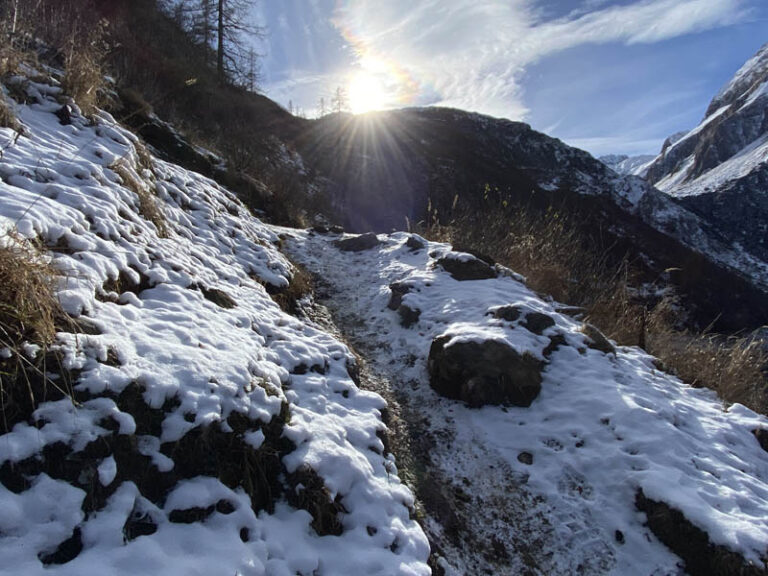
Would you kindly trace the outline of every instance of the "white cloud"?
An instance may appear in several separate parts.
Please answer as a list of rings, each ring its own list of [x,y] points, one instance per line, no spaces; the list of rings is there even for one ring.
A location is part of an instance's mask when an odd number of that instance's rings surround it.
[[[418,2],[411,0],[360,0],[337,10],[333,21],[363,58],[384,60],[408,75],[419,88],[414,104],[432,103],[452,106],[513,118],[524,118],[527,111],[520,86],[520,77],[526,67],[551,54],[581,45],[619,42],[628,44],[651,43],[732,24],[743,20],[747,15],[743,0],[642,0],[626,5],[607,6],[601,1],[588,0],[579,10],[555,19],[544,20],[537,5],[530,0],[425,0]]]

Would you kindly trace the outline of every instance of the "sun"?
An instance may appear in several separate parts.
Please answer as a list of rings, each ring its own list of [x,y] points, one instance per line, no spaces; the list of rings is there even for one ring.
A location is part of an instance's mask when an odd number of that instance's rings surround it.
[[[352,113],[357,114],[362,114],[370,111],[384,108],[386,103],[387,97],[385,89],[380,80],[374,75],[365,71],[361,71],[356,73],[350,80],[348,91],[349,95],[349,103]]]

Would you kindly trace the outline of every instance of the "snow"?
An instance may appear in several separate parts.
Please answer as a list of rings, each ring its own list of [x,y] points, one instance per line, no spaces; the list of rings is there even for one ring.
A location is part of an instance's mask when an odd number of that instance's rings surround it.
[[[768,420],[737,404],[726,410],[713,392],[691,388],[654,367],[654,359],[639,349],[620,347],[615,355],[590,349],[577,321],[557,311],[557,304],[543,301],[510,275],[479,281],[458,282],[434,263],[449,246],[430,243],[425,250],[411,251],[405,245],[407,233],[393,233],[376,249],[356,254],[337,252],[326,237],[293,231],[288,247],[293,256],[328,282],[328,306],[351,338],[373,352],[367,358],[393,387],[408,409],[417,410],[434,442],[430,455],[437,471],[472,494],[472,513],[479,521],[470,529],[488,540],[508,534],[511,541],[522,538],[542,573],[677,574],[679,562],[644,525],[645,515],[637,511],[633,501],[638,490],[681,511],[694,525],[707,532],[711,541],[734,550],[760,565],[768,550],[768,454],[761,449],[751,430],[768,426]],[[456,339],[497,339],[540,357],[552,334],[563,334],[567,344],[553,353],[543,374],[542,393],[529,408],[487,406],[478,410],[439,396],[428,386],[427,358],[432,339],[447,334]],[[512,304],[549,314],[557,323],[540,336],[489,314],[495,307]],[[421,311],[419,322],[410,328],[400,327],[398,313],[387,308],[390,283],[406,282],[414,287],[402,300]],[[464,552],[443,550],[448,573],[473,573]],[[519,574],[529,565],[513,555],[505,569]],[[425,524],[435,539],[442,533],[438,518],[428,517]],[[537,528],[521,531],[515,522],[534,516]],[[532,466],[517,460],[522,451],[533,455]],[[504,509],[513,519],[502,523],[496,512]],[[616,541],[617,529],[625,536],[622,544]]]
[[[48,246],[53,265],[62,272],[56,291],[65,310],[92,329],[85,333],[59,332],[55,346],[66,368],[79,374],[74,389],[88,398],[76,404],[68,399],[40,403],[31,418],[0,437],[0,466],[16,466],[60,442],[76,453],[113,435],[127,436],[160,473],[172,473],[177,462],[162,449],[196,428],[215,425],[232,434],[227,418],[240,413],[262,427],[243,433],[243,443],[257,450],[266,448],[265,425],[289,414],[282,435],[296,446],[281,460],[287,474],[311,467],[333,499],[343,505],[341,536],[318,536],[309,513],[279,499],[272,511],[253,511],[249,494],[207,475],[181,479],[162,500],[152,503],[126,475],[114,453],[99,458],[93,482],[115,488],[101,509],[84,512],[85,491],[42,472],[29,478],[30,488],[16,493],[0,482],[0,574],[228,574],[245,575],[430,574],[428,536],[446,536],[438,516],[414,520],[415,499],[380,437],[386,403],[379,394],[359,388],[348,374],[355,357],[341,340],[310,319],[285,314],[264,287],[286,288],[296,270],[277,248],[282,236],[293,256],[330,283],[338,316],[352,335],[377,353],[368,358],[412,410],[423,416],[427,436],[436,440],[430,449],[429,471],[471,491],[476,542],[500,538],[528,549],[543,573],[676,574],[679,560],[651,534],[633,504],[637,489],[678,509],[714,541],[760,563],[768,541],[768,457],[750,432],[768,421],[738,404],[725,411],[713,393],[691,388],[654,368],[653,359],[634,347],[606,355],[590,348],[579,323],[523,286],[520,276],[500,267],[497,279],[459,282],[435,264],[437,257],[472,259],[437,243],[415,252],[405,247],[407,234],[382,235],[383,245],[360,253],[341,253],[324,236],[271,227],[250,216],[234,196],[209,179],[157,159],[147,161],[138,139],[102,111],[91,122],[75,113],[71,126],[58,123],[58,86],[30,82],[30,104],[16,106],[25,136],[0,128],[0,228]],[[566,340],[546,361],[541,394],[529,408],[493,407],[474,409],[438,396],[428,385],[427,355],[432,339],[446,334],[454,342],[496,340],[543,360],[552,335]],[[496,307],[511,304],[552,316],[556,324],[539,335],[491,314]],[[163,413],[159,434],[146,434],[137,415],[120,408],[115,400],[124,390],[139,390],[146,405]],[[402,300],[422,313],[411,329],[401,328],[397,313],[388,309],[389,285],[397,280],[415,286]],[[44,567],[40,559],[77,531],[82,535],[83,551],[65,564]],[[141,214],[136,186],[153,196],[169,230],[165,236]],[[447,547],[437,562],[450,574],[473,573],[465,551]],[[128,541],[124,534],[127,519],[151,517],[158,530]],[[204,520],[186,524],[170,521],[173,511],[214,508]],[[630,202],[639,202],[644,189],[635,180],[620,193]],[[516,574],[527,570],[514,548],[504,570]],[[235,305],[223,306],[210,296],[215,289]],[[517,459],[523,450],[534,457],[530,466]]]
[[[768,69],[768,44],[764,44],[753,57],[749,59],[721,89],[713,100],[714,102],[737,98],[753,87],[756,79],[765,74]]]
[[[279,416],[286,403],[290,419],[283,432],[297,447],[283,461],[289,472],[310,465],[347,511],[339,515],[345,531],[339,536],[317,536],[308,513],[278,501],[274,513],[254,512],[243,488],[230,489],[215,478],[195,477],[176,485],[162,506],[147,501],[133,482],[121,481],[102,509],[86,514],[80,509],[86,492],[42,473],[30,479],[33,487],[16,495],[0,484],[0,572],[8,574],[354,574],[429,574],[427,537],[411,516],[413,496],[400,480],[376,433],[383,429],[381,396],[357,389],[346,368],[355,359],[345,345],[309,322],[287,315],[272,301],[264,286],[287,287],[295,269],[277,249],[278,234],[250,215],[234,196],[209,179],[157,159],[147,162],[137,138],[101,111],[92,121],[75,114],[71,125],[61,125],[55,115],[57,86],[30,82],[31,104],[16,106],[26,133],[17,139],[9,129],[0,129],[0,227],[50,247],[53,265],[62,272],[57,292],[65,311],[93,328],[86,333],[59,332],[55,346],[67,368],[79,372],[76,390],[92,398],[76,405],[68,399],[40,404],[30,422],[21,422],[0,438],[0,465],[19,463],[58,441],[76,451],[114,432],[104,427],[110,419],[118,424],[116,434],[134,437],[139,453],[148,456],[160,473],[174,470],[175,462],[160,446],[180,439],[191,429],[218,423],[227,431],[227,417],[238,412],[263,426]],[[148,406],[164,410],[160,436],[138,434],[134,415],[117,407],[114,397],[135,386]],[[167,516],[175,506],[205,507],[223,498],[236,508],[192,524],[172,523]],[[44,568],[38,556],[54,551],[78,527],[82,534],[83,550],[73,561]],[[137,192],[120,172],[153,196],[169,230],[165,238],[141,213]],[[125,541],[122,529],[128,516],[148,513],[157,523],[157,532]],[[122,477],[118,459],[109,454],[97,467],[98,483],[109,486]],[[266,435],[258,428],[243,439],[255,449],[263,446]],[[212,289],[225,294],[235,305],[229,308],[206,298]],[[298,374],[301,365],[323,369]],[[248,528],[248,542],[241,541],[241,528]],[[118,278],[122,293],[111,291]]]
[[[687,182],[681,182],[680,174],[688,173],[686,167],[656,184],[660,190],[665,191],[674,196],[683,196],[696,195],[720,190],[730,182],[745,177],[765,163],[768,158],[768,135],[764,135],[747,146],[737,154],[713,168],[707,171],[697,178]],[[691,156],[685,166],[691,165],[694,159]]]

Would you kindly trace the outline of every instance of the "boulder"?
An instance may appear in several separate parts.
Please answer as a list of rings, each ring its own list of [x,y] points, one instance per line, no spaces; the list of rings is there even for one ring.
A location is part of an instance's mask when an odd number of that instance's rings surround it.
[[[418,322],[421,312],[420,310],[402,303],[403,296],[408,293],[413,289],[413,285],[406,282],[396,282],[389,285],[391,295],[388,304],[388,308],[392,310],[397,310],[400,317],[400,323],[403,327],[408,328]]]
[[[400,322],[401,326],[408,328],[419,321],[421,310],[414,308],[404,304],[401,304],[398,308],[398,313],[400,317]]]
[[[521,317],[523,310],[520,306],[510,305],[506,305],[492,310],[492,313],[495,318],[513,322],[517,320]]]
[[[529,466],[533,464],[533,456],[530,452],[524,451],[518,454],[517,459],[521,463]]]
[[[492,257],[484,253],[466,246],[458,245],[453,245],[453,251],[459,253],[467,253],[485,262],[490,266],[494,266],[496,262]]]
[[[336,241],[335,244],[341,251],[348,251],[357,252],[371,249],[379,245],[380,243],[375,233],[367,233],[361,235]]]
[[[430,376],[430,386],[443,396],[464,401],[471,407],[505,404],[520,406],[529,406],[540,392],[544,363],[527,353],[520,354],[506,343],[494,340],[457,342],[448,345],[452,337],[445,335],[435,339],[431,345],[428,361],[428,368]]]
[[[612,353],[615,354],[616,350],[614,346],[600,330],[593,325],[585,322],[580,330],[589,338],[588,347],[602,352],[606,354]]]
[[[412,251],[416,251],[421,250],[426,248],[426,242],[418,236],[411,235],[406,242],[406,246]]]
[[[535,334],[540,335],[547,329],[555,325],[555,321],[549,316],[540,312],[528,312],[521,324],[524,327]]]
[[[389,310],[397,310],[401,305],[403,296],[408,293],[413,289],[413,285],[406,282],[393,282],[389,287],[391,294],[388,306]]]
[[[548,315],[540,312],[534,311],[522,306],[512,305],[506,305],[493,309],[491,312],[495,318],[511,322],[514,322],[523,317],[521,325],[535,334],[540,335],[547,329],[555,325],[554,319]]]
[[[444,256],[437,261],[437,264],[447,271],[454,279],[460,281],[489,279],[498,277],[495,269],[485,262],[467,253],[454,253],[452,252]]]

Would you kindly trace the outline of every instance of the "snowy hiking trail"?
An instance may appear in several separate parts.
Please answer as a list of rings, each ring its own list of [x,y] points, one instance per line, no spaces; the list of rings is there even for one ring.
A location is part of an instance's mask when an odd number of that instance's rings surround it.
[[[586,349],[578,323],[558,313],[512,277],[458,283],[433,263],[451,247],[430,243],[424,251],[405,248],[406,234],[379,235],[380,246],[360,252],[341,252],[332,244],[338,237],[284,229],[286,252],[316,277],[316,299],[327,308],[344,337],[364,359],[363,387],[370,386],[388,401],[390,436],[400,475],[416,494],[420,520],[433,546],[433,567],[440,566],[448,574],[683,574],[682,563],[645,527],[646,516],[635,508],[636,491],[680,509],[717,544],[729,545],[760,565],[768,538],[768,458],[749,431],[766,421],[738,404],[725,413],[713,392],[693,389],[654,369],[653,359],[638,349],[622,348],[615,355]],[[545,373],[542,393],[530,408],[468,408],[461,402],[440,397],[429,387],[426,361],[431,339],[447,331],[471,338],[504,338],[518,345],[541,349],[521,327],[505,328],[486,316],[489,308],[518,301],[554,317],[568,344],[555,352]],[[408,329],[401,326],[397,312],[387,309],[391,283],[406,280],[417,287],[402,300],[421,310],[420,321]],[[532,465],[518,458],[524,451],[532,455]]]
[[[361,386],[382,396],[388,404],[385,420],[388,428],[389,449],[395,454],[398,475],[415,493],[417,500],[417,514],[432,546],[431,566],[448,574],[556,574],[551,555],[553,534],[544,517],[535,511],[536,501],[521,488],[519,480],[506,461],[488,450],[474,432],[457,435],[450,405],[439,413],[423,397],[415,395],[421,384],[402,372],[417,360],[413,357],[394,357],[388,342],[388,332],[376,333],[364,316],[365,306],[360,300],[360,284],[349,274],[349,265],[334,258],[336,250],[323,241],[307,243],[300,248],[289,244],[286,251],[307,267],[313,276],[315,301],[307,313],[325,330],[349,344],[358,356]],[[503,542],[516,542],[520,548],[508,552]],[[357,260],[364,266],[365,253]]]

